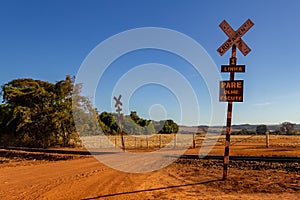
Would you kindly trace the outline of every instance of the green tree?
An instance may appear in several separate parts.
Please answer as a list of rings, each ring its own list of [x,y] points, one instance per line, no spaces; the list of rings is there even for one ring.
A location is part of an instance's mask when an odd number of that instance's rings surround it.
[[[122,121],[123,133],[139,135],[144,134],[152,134],[160,132],[161,133],[177,133],[179,129],[178,125],[172,120],[160,121],[158,122],[140,118],[137,113],[136,111],[132,111],[129,115],[123,117]],[[107,134],[118,134],[119,132],[119,126],[117,121],[116,120],[117,118],[116,114],[114,114],[106,112],[102,112],[98,117],[99,124],[103,131]]]
[[[15,137],[12,124],[14,123],[11,122],[12,111],[8,106],[7,104],[0,104],[0,145],[6,146],[11,145],[10,143],[13,139]]]
[[[165,120],[163,128],[158,132],[162,133],[177,133],[179,129],[178,125],[172,120],[168,119],[170,120]]]
[[[292,135],[297,133],[294,129],[295,124],[288,122],[284,122],[281,124],[280,131],[284,134]]]
[[[259,134],[264,134],[268,131],[268,127],[265,125],[258,125],[256,128],[256,133]]]
[[[138,125],[142,127],[145,127],[149,125],[151,121],[152,120],[149,120],[143,119],[138,116],[136,111],[131,111],[131,112],[130,116],[133,121]]]
[[[82,95],[81,96],[82,85],[80,84],[76,84],[73,89],[72,98],[72,111],[73,117],[76,122],[76,130],[80,136],[93,135],[98,135],[103,133],[99,128],[99,118],[98,120],[99,115],[98,110],[94,108],[89,98]]]
[[[116,120],[115,116],[111,113],[106,112],[102,112],[98,117],[98,120],[101,128],[105,134],[117,134],[119,131],[119,127]]]
[[[17,145],[39,147],[45,147],[57,145],[66,145],[70,133],[75,131],[74,121],[73,121],[71,108],[72,104],[71,98],[72,94],[74,78],[67,76],[65,80],[60,81],[55,84],[44,81],[25,78],[26,79],[15,79],[2,86],[2,92],[5,109],[8,109],[10,113],[9,120],[5,119],[5,123],[7,134],[13,135]]]

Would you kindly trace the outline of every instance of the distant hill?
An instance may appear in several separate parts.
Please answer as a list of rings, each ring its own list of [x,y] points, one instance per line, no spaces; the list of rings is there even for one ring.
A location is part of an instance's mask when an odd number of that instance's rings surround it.
[[[214,131],[218,132],[222,130],[225,130],[225,126],[212,126],[210,127],[206,125],[192,126],[188,126],[180,125],[179,128],[179,132],[182,133],[204,133],[209,128],[213,133]],[[232,131],[239,131],[243,129],[247,129],[249,131],[256,131],[256,127],[260,124],[253,125],[249,124],[242,124],[238,125],[232,125]],[[281,126],[282,125],[278,124],[276,125],[267,125],[268,129],[274,131],[279,130]],[[300,124],[296,124],[294,128],[296,129],[294,130],[300,131]]]

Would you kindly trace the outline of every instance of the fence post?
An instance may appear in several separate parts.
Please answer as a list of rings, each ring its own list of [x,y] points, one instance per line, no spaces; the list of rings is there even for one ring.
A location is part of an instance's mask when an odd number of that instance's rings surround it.
[[[125,150],[126,142],[126,137],[124,137],[124,148]]]
[[[177,141],[176,134],[176,133],[174,133],[174,148],[176,148],[176,141],[177,143],[176,139]]]
[[[266,134],[266,148],[270,147],[269,146],[269,132],[267,130],[265,134]]]
[[[160,133],[159,138],[159,148],[161,148],[162,144],[162,135]]]
[[[193,140],[193,148],[197,147],[196,146],[195,141],[195,134],[194,133],[192,134]]]
[[[147,149],[149,149],[148,136],[146,136],[146,139]]]
[[[117,139],[116,135],[114,135],[115,143],[115,148],[117,148]]]

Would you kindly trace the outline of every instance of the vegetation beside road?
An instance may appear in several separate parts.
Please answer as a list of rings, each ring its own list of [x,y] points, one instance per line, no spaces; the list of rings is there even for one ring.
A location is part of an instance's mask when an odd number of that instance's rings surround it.
[[[0,146],[13,146],[36,147],[73,146],[81,145],[79,135],[119,134],[119,126],[116,119],[116,114],[112,113],[104,112],[100,114],[87,97],[81,96],[82,85],[78,84],[74,85],[74,78],[68,75],[65,79],[52,83],[45,81],[26,78],[12,80],[2,86],[1,91],[3,102],[0,106]],[[172,120],[159,121],[159,122],[140,118],[134,110],[130,115],[124,116],[122,124],[124,133],[139,134],[168,133],[178,133],[178,125]],[[99,123],[93,123],[95,116]],[[75,127],[74,117],[76,117],[77,122]],[[99,124],[102,130],[99,131]]]
[[[45,81],[32,79],[28,78],[16,79],[2,85],[1,92],[3,102],[0,106],[0,146],[12,146],[41,147],[45,148],[59,146],[71,146],[75,147],[81,145],[80,136],[99,135],[99,134],[114,135],[119,134],[120,130],[119,124],[116,113],[110,113],[105,111],[101,113],[95,108],[87,97],[81,96],[82,85],[78,84],[74,85],[74,78],[68,75],[65,79],[52,83]],[[177,133],[180,127],[171,119],[156,121],[141,118],[136,111],[131,111],[131,113],[122,117],[123,134],[143,135],[159,133]],[[288,122],[283,122],[278,130],[271,130],[265,125],[258,125],[255,130],[249,130],[245,127],[240,130],[233,130],[231,135],[247,135],[264,134],[268,131],[275,134],[294,135],[300,134],[295,129],[295,124]],[[76,117],[77,122],[75,127],[74,117]],[[205,127],[202,132],[207,131],[208,127]],[[99,126],[101,127],[100,133]],[[96,120],[96,123],[92,123]]]

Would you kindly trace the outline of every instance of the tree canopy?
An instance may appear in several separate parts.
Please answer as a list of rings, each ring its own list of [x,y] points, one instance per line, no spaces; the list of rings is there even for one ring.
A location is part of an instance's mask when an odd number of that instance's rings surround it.
[[[71,133],[75,132],[75,128],[71,110],[72,102],[71,98],[73,89],[74,78],[67,76],[64,80],[56,82],[55,84],[44,81],[26,78],[13,80],[2,86],[3,103],[0,108],[0,114],[1,122],[0,126],[2,143],[8,145],[13,141],[13,145],[29,146],[36,147],[44,147],[53,146],[57,144],[64,145],[68,142]]]
[[[264,134],[268,131],[268,127],[265,125],[258,125],[256,128],[256,133],[259,134]]]
[[[127,116],[122,117],[122,122],[123,132],[129,134],[134,134],[139,135],[143,134],[166,133],[177,133],[179,128],[177,124],[172,120],[160,121],[156,121],[144,119],[139,117],[136,111],[131,111],[130,115],[125,115]],[[103,112],[98,116],[99,123],[103,131],[107,134],[118,134],[119,132],[119,124],[116,113],[111,113]]]
[[[15,79],[1,86],[1,93],[3,102],[0,106],[0,145],[9,146],[7,145],[34,147],[49,147],[58,145],[63,146],[70,145],[71,138],[75,143],[79,141],[79,135],[97,135],[102,133],[111,134],[118,134],[120,126],[115,113],[102,112],[99,116],[97,109],[93,107],[89,99],[80,95],[82,85],[74,85],[74,77],[68,76],[64,79],[55,83],[27,78]],[[124,133],[133,134],[175,133],[178,131],[178,125],[171,120],[161,121],[160,122],[140,118],[134,110],[129,115],[123,116],[122,125]],[[99,134],[99,125],[102,130]],[[76,128],[74,119],[76,119]]]
[[[280,133],[283,134],[289,135],[293,135],[297,134],[297,131],[294,130],[295,124],[290,122],[283,122],[282,124],[281,122]]]

